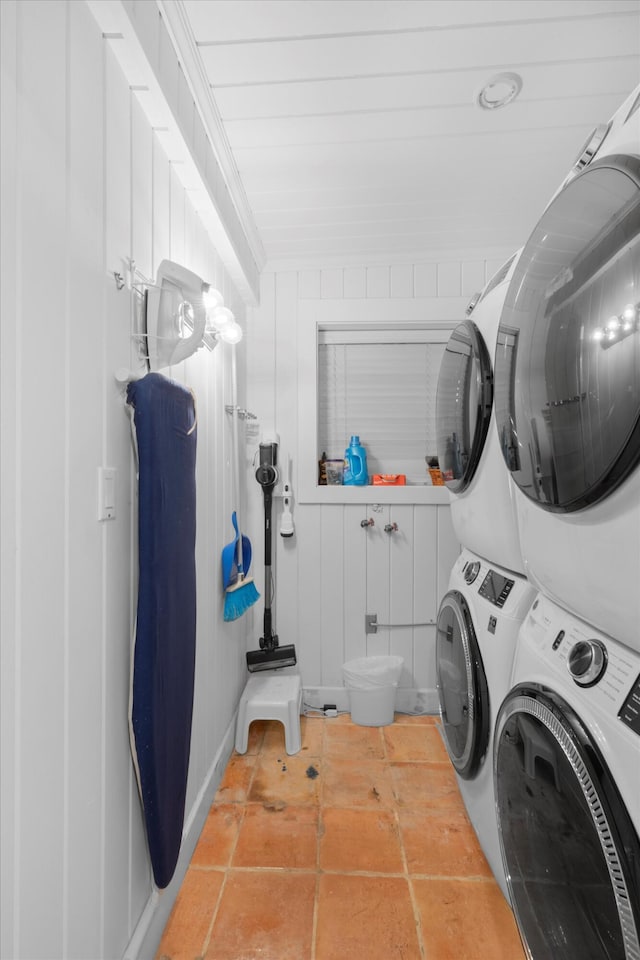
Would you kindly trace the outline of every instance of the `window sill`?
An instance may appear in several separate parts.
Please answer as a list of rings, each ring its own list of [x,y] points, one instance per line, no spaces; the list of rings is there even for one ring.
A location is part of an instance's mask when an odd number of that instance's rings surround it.
[[[336,485],[332,486],[318,486],[299,495],[298,503],[343,504],[409,504],[448,505],[450,501],[447,486],[417,485],[402,486],[381,486],[377,485],[355,486]]]

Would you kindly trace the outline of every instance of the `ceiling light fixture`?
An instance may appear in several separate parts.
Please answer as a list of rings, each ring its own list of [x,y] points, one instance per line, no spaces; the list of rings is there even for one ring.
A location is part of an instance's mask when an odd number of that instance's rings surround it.
[[[475,98],[477,105],[483,110],[493,110],[505,106],[516,98],[522,89],[523,82],[519,74],[511,72],[504,72],[495,75],[484,85]]]

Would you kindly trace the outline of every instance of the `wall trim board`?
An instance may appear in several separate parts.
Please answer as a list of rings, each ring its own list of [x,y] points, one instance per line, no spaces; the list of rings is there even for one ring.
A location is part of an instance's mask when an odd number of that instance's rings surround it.
[[[396,711],[412,715],[439,715],[439,703],[437,689],[421,688],[402,688],[398,687],[396,697]],[[311,687],[303,687],[303,708],[308,710],[313,709],[322,709],[323,705],[327,703],[335,704],[338,712],[349,712],[349,693],[347,688],[343,686],[315,686]]]
[[[234,749],[237,713],[236,709],[211,766],[193,805],[186,817],[181,848],[175,872],[170,884],[164,891],[158,891],[154,886],[121,960],[149,960],[155,956],[165,928],[183,882],[194,851],[228,762]]]
[[[483,247],[462,248],[436,248],[411,251],[361,254],[341,254],[321,256],[293,258],[276,258],[266,261],[261,273],[276,273],[290,271],[337,269],[358,267],[365,268],[369,266],[432,263],[458,261],[482,261],[505,260],[514,253],[513,249],[506,247]]]

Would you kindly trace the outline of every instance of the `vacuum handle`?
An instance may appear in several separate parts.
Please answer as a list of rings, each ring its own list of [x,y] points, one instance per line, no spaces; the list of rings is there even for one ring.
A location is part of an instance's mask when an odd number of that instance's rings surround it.
[[[272,561],[272,488],[263,487],[264,505],[264,561],[265,567],[270,568]]]

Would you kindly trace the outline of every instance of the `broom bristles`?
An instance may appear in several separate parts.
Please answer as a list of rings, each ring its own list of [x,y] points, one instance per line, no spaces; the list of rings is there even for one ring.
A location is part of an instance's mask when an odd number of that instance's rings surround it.
[[[235,584],[231,585],[227,590],[225,594],[224,611],[224,621],[232,621],[237,619],[245,613],[252,605],[256,603],[260,596],[252,578],[248,577],[237,580]]]

